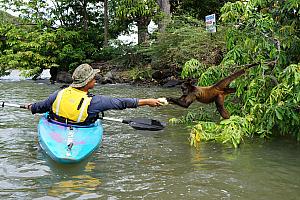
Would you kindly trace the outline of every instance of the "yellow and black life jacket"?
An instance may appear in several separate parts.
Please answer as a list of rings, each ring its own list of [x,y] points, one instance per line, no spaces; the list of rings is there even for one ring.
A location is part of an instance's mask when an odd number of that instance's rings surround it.
[[[53,104],[52,105],[52,112],[56,115],[60,117],[64,118],[73,122],[79,123],[83,122],[87,119],[88,115],[87,110],[92,98],[87,95],[87,92],[82,91],[72,87],[68,87],[58,92],[58,94]]]

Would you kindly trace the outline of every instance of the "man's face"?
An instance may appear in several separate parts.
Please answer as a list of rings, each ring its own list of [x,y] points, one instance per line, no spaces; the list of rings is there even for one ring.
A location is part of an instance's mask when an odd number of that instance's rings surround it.
[[[96,81],[95,77],[94,79],[91,80],[88,84],[88,89],[93,89],[95,85]]]

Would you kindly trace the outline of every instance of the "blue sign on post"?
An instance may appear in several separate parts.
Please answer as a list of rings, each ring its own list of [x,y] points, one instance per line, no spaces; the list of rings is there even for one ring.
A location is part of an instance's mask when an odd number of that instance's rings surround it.
[[[215,14],[212,14],[205,17],[206,26],[206,30],[211,33],[216,32],[216,19]]]

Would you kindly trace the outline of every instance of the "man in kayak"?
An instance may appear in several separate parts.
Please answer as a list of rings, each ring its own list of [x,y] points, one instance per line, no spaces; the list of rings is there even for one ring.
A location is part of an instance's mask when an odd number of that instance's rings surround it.
[[[54,119],[62,122],[75,123],[82,123],[87,124],[92,123],[98,118],[98,114],[102,112],[107,110],[114,109],[119,110],[129,108],[136,108],[139,106],[145,106],[147,105],[153,107],[159,106],[162,104],[159,99],[149,98],[150,99],[127,98],[115,98],[99,95],[91,95],[88,93],[90,89],[94,88],[96,82],[95,77],[99,70],[93,69],[90,65],[86,64],[82,64],[76,68],[72,76],[73,82],[70,86],[64,89],[55,92],[49,96],[46,100],[26,105],[27,109],[31,110],[32,114],[50,112],[50,117]]]

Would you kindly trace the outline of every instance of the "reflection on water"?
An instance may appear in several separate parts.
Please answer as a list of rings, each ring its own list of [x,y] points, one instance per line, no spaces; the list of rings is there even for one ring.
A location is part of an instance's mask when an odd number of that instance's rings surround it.
[[[257,140],[249,140],[238,149],[234,149],[215,143],[200,143],[198,150],[189,146],[189,130],[179,125],[169,125],[162,131],[157,132],[141,131],[135,130],[128,126],[117,122],[103,122],[105,131],[102,147],[97,150],[92,156],[80,163],[71,165],[62,165],[54,162],[42,152],[38,144],[36,127],[40,116],[32,116],[28,111],[5,107],[0,109],[0,199],[7,199],[169,199],[275,199],[297,199],[300,194],[300,179],[298,175],[300,171],[300,147],[296,142],[282,138],[267,141]],[[51,93],[58,89],[61,85],[50,85],[37,83],[32,81],[10,82],[0,82],[0,101],[22,104],[44,99]],[[179,88],[168,89],[160,88],[147,88],[122,85],[96,86],[94,93],[122,97],[163,97],[168,95],[177,96]],[[118,111],[108,111],[104,115],[116,118],[147,117],[165,121],[171,118],[180,116],[185,114],[188,110],[170,105],[157,108],[142,107],[137,109],[130,109]],[[202,104],[195,104],[192,108],[196,108]]]
[[[59,182],[54,184],[50,189],[48,193],[48,195],[55,197],[70,197],[69,194],[73,194],[75,193],[78,195],[82,195],[86,194],[95,193],[97,188],[101,183],[102,182],[98,179],[87,175],[80,175],[78,176],[68,177],[68,180]],[[94,197],[95,197],[99,196],[95,194]]]
[[[86,174],[81,174],[83,175],[76,175],[68,177],[67,176],[67,180],[61,180],[58,182],[53,184],[51,188],[49,189],[48,194],[50,196],[63,198],[70,197],[74,198],[76,196],[82,196],[88,195],[89,197],[96,198],[101,196],[97,195],[96,192],[101,183],[101,181],[99,178],[95,178],[91,176]],[[91,162],[88,162],[83,171],[88,172],[92,172],[92,171],[95,167],[95,163]],[[72,195],[77,194],[74,196]]]

